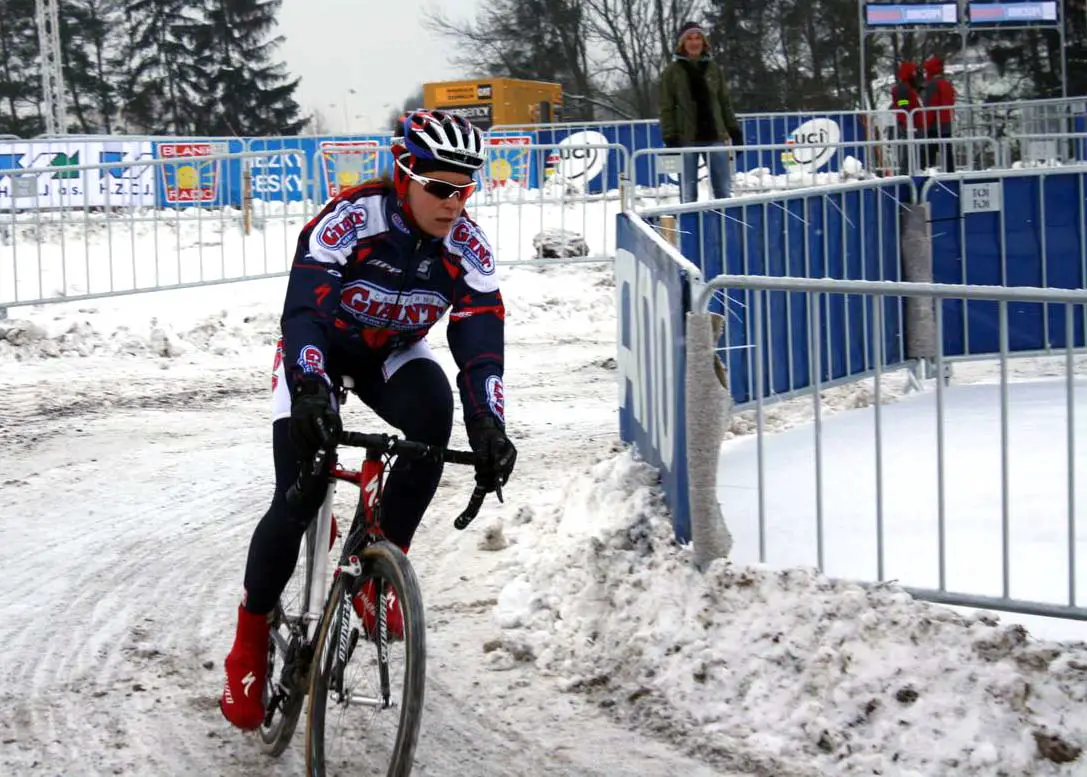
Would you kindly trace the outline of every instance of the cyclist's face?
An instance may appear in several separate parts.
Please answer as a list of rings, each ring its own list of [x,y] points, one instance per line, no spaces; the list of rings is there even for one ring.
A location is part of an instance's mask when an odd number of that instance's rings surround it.
[[[466,197],[458,193],[443,198],[427,191],[422,182],[412,177],[409,188],[408,196],[412,214],[416,223],[421,230],[435,237],[445,237],[450,231],[455,220],[460,217],[463,211]],[[472,178],[466,174],[448,171],[434,171],[426,174],[425,178],[444,182],[458,186],[465,186],[472,183]]]

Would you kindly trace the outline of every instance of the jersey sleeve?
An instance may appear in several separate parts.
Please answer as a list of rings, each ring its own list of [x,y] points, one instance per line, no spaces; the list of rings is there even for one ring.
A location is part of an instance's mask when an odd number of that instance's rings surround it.
[[[329,335],[339,303],[342,284],[342,270],[355,250],[359,234],[366,226],[368,218],[367,203],[361,202],[346,193],[330,202],[301,232],[289,278],[281,321],[284,346],[285,370],[291,385],[303,374],[316,373],[329,380],[325,370]]]
[[[463,216],[455,225],[445,240],[450,272],[454,279],[454,296],[447,333],[450,348],[458,368],[457,385],[461,397],[465,422],[488,412],[504,425],[504,306],[496,276],[494,258],[486,237],[477,224]]]

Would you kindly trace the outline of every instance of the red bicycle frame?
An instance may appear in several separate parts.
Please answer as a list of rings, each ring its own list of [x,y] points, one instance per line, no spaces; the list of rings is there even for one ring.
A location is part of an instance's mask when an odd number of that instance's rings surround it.
[[[361,510],[361,525],[367,532],[380,538],[384,537],[375,509],[380,502],[383,486],[383,480],[386,464],[382,455],[379,451],[368,452],[363,462],[361,470],[348,469],[337,463],[332,473],[334,479],[355,484],[360,490],[360,498],[358,510]]]

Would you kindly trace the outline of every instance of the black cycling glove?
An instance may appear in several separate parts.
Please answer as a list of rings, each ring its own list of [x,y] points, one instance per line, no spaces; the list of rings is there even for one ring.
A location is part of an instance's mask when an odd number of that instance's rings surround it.
[[[471,418],[467,423],[468,439],[473,451],[477,454],[476,471],[476,483],[488,492],[494,491],[506,484],[514,468],[517,454],[515,447],[506,435],[502,424],[490,413]]]
[[[334,442],[343,429],[331,387],[322,375],[314,374],[305,374],[297,380],[293,394],[290,422],[290,434],[302,457],[307,458],[316,454],[318,450]]]

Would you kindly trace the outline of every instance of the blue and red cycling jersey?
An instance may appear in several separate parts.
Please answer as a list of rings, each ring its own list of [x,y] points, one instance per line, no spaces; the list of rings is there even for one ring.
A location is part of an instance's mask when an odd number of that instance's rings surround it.
[[[498,286],[492,252],[483,231],[464,213],[444,239],[434,238],[410,228],[390,183],[376,182],[348,189],[331,200],[301,231],[290,275],[281,322],[284,366],[291,386],[301,373],[318,372],[331,380],[371,363],[382,363],[389,355],[422,340],[447,311],[451,311],[447,332],[449,346],[459,371],[457,381],[466,420],[490,411],[504,424],[503,403],[504,306]]]

